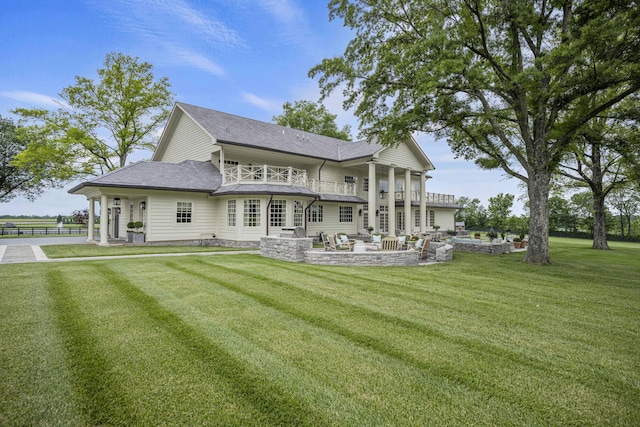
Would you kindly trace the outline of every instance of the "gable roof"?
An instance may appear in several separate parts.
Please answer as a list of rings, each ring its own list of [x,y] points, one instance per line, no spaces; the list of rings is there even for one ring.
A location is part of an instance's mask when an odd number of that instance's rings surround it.
[[[385,148],[376,142],[370,143],[366,140],[351,142],[247,118],[184,103],[176,103],[167,127],[169,129],[172,120],[176,120],[177,110],[182,111],[190,117],[220,144],[235,145],[286,153],[339,162],[353,160],[372,156]],[[164,132],[161,138],[153,158],[159,158],[171,138],[169,132]]]
[[[178,163],[168,163],[143,161],[131,164],[103,175],[84,182],[70,189],[68,193],[76,193],[84,187],[109,187],[189,191],[198,192],[211,192],[220,187],[222,182],[222,177],[218,169],[210,162],[188,160]]]

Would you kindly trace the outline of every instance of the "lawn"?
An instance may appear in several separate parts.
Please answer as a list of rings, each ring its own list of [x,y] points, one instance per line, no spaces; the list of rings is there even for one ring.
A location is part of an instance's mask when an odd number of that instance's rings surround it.
[[[133,255],[150,254],[185,253],[208,252],[233,251],[237,251],[242,249],[206,246],[135,246],[127,245],[101,246],[93,244],[63,244],[59,245],[44,245],[40,247],[50,259],[61,258],[88,257]]]
[[[94,425],[313,425],[375,426],[394,425],[640,425],[640,245],[611,244],[616,250],[596,253],[583,242],[554,238],[551,252],[554,265],[543,267],[521,264],[522,253],[498,257],[456,253],[453,263],[408,268],[330,267],[279,262],[251,254],[228,256],[100,260],[1,266],[0,293],[0,425],[61,426]]]

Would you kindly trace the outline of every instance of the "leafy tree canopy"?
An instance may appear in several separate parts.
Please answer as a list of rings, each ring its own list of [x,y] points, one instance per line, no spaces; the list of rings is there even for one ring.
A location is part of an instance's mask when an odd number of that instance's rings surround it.
[[[28,135],[11,120],[0,117],[0,202],[8,202],[15,197],[22,196],[32,201],[41,194],[44,188],[59,185],[55,177],[65,174],[65,167],[58,168],[53,159],[57,153],[49,152],[47,157],[43,157],[42,161],[35,161],[29,160],[19,163],[15,160],[24,152],[29,142]]]
[[[27,149],[16,158],[17,165],[32,162],[41,162],[48,156],[75,177],[80,175],[104,173],[125,165],[129,155],[137,150],[154,149],[157,142],[154,133],[168,117],[173,98],[167,77],[155,80],[151,64],[122,53],[108,53],[103,68],[98,70],[99,81],[94,81],[85,77],[76,76],[74,85],[64,88],[60,94],[65,103],[55,112],[39,109],[17,109],[12,112],[22,117],[20,122],[29,138]]]
[[[335,121],[337,116],[330,113],[323,104],[304,100],[299,101],[295,101],[294,104],[287,102],[283,104],[283,114],[273,117],[272,121],[279,125],[344,140],[351,140],[350,129],[350,125],[345,125],[340,131]]]
[[[340,18],[356,32],[342,56],[326,59],[310,70],[310,77],[318,77],[322,96],[340,88],[346,98],[344,107],[355,108],[364,137],[375,135],[382,144],[394,144],[416,131],[432,131],[448,140],[454,152],[487,168],[500,168],[527,184],[530,203],[530,236],[526,261],[542,264],[550,263],[548,248],[548,201],[550,180],[576,132],[589,120],[640,90],[640,9],[635,1],[561,0],[552,2],[545,0],[426,0],[410,2],[399,0],[332,0],[329,5],[331,18]]]

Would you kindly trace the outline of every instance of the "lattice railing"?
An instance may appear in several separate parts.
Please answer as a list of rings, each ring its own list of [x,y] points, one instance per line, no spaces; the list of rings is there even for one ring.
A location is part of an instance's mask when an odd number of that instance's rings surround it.
[[[225,184],[244,183],[261,183],[294,185],[303,187],[307,185],[307,174],[306,170],[302,170],[289,167],[282,167],[266,165],[235,165],[237,166],[226,167],[224,171]]]

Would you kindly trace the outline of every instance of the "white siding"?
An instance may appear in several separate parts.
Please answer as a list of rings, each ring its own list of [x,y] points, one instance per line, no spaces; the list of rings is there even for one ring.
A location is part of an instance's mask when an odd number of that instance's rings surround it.
[[[411,168],[414,170],[422,170],[425,166],[418,161],[414,153],[406,144],[402,143],[395,147],[391,147],[387,148],[381,152],[379,160],[380,164],[394,164],[400,168]]]
[[[148,195],[145,214],[146,215],[145,228],[147,241],[162,241],[199,239],[212,236],[217,233],[216,226],[216,201],[209,198],[207,194],[200,193],[169,192],[165,193]],[[192,202],[192,223],[180,223],[176,222],[177,202]]]
[[[206,161],[211,159],[211,154],[213,145],[212,138],[205,132],[188,116],[183,114],[180,118],[173,132],[170,143],[167,146],[165,151],[159,161],[173,163],[177,163],[186,160],[191,160]]]

